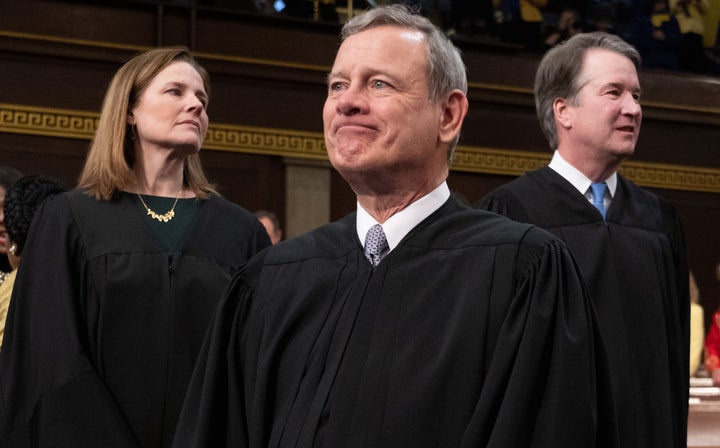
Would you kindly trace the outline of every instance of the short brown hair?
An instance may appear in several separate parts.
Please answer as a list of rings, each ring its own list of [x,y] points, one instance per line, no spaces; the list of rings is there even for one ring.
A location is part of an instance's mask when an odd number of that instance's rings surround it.
[[[573,102],[582,87],[580,77],[586,52],[591,49],[602,49],[611,51],[627,57],[635,66],[636,70],[640,69],[641,59],[637,50],[621,38],[617,36],[603,32],[580,33],[548,51],[541,61],[536,74],[534,88],[536,111],[541,127],[552,150],[556,150],[558,144],[553,105],[556,98],[564,98]]]

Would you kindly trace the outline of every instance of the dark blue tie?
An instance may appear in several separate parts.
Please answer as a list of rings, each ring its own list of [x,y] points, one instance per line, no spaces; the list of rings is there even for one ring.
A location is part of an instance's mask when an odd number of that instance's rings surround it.
[[[382,226],[379,224],[374,224],[368,231],[366,235],[364,250],[366,257],[373,267],[376,267],[389,248]]]
[[[591,187],[593,199],[593,205],[601,214],[604,221],[606,214],[604,204],[604,198],[607,184],[603,182],[601,183],[592,183]]]

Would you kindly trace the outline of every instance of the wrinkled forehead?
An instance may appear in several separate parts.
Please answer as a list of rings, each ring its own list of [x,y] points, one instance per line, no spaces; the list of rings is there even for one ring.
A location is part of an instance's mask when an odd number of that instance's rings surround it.
[[[336,60],[342,57],[349,52],[357,53],[364,52],[370,54],[377,54],[385,52],[399,51],[403,53],[409,52],[426,51],[426,37],[421,31],[395,25],[381,25],[364,30],[347,37],[342,43],[336,56]]]
[[[617,81],[622,81],[628,84],[632,84],[631,89],[639,89],[639,80],[637,70],[632,60],[625,55],[614,51],[602,48],[590,48],[583,53],[582,62],[578,75],[579,85],[582,86],[593,80],[604,80],[608,82]]]
[[[344,41],[337,53],[329,78],[339,77],[348,78],[361,74],[376,73],[383,73],[409,81],[426,75],[428,63],[427,46],[423,35],[417,31],[395,26],[383,26],[369,29],[351,36]]]

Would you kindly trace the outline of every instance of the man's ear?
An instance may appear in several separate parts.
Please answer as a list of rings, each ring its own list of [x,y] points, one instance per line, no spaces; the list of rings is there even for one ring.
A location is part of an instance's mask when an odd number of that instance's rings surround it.
[[[572,126],[572,111],[569,105],[569,101],[564,98],[556,98],[553,102],[553,110],[556,121],[558,123],[565,128],[568,129]]]
[[[439,136],[440,141],[444,143],[450,143],[459,133],[468,110],[469,104],[466,95],[459,90],[453,90],[444,102],[442,106],[442,111]]]

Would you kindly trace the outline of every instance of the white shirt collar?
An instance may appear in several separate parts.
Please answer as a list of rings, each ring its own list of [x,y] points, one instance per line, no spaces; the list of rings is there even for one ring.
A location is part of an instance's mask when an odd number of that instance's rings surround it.
[[[404,209],[390,217],[382,226],[388,242],[389,249],[393,250],[408,233],[416,226],[445,203],[450,196],[450,191],[445,181],[434,190],[411,204]],[[358,203],[357,206],[356,225],[358,237],[363,245],[367,231],[378,222]]]
[[[559,152],[555,151],[551,160],[548,166],[555,171],[573,185],[581,194],[585,195],[590,187],[592,181],[576,168],[563,159]],[[617,173],[613,173],[611,176],[604,180],[608,188],[607,190],[610,195],[610,198],[614,197],[617,185]]]

